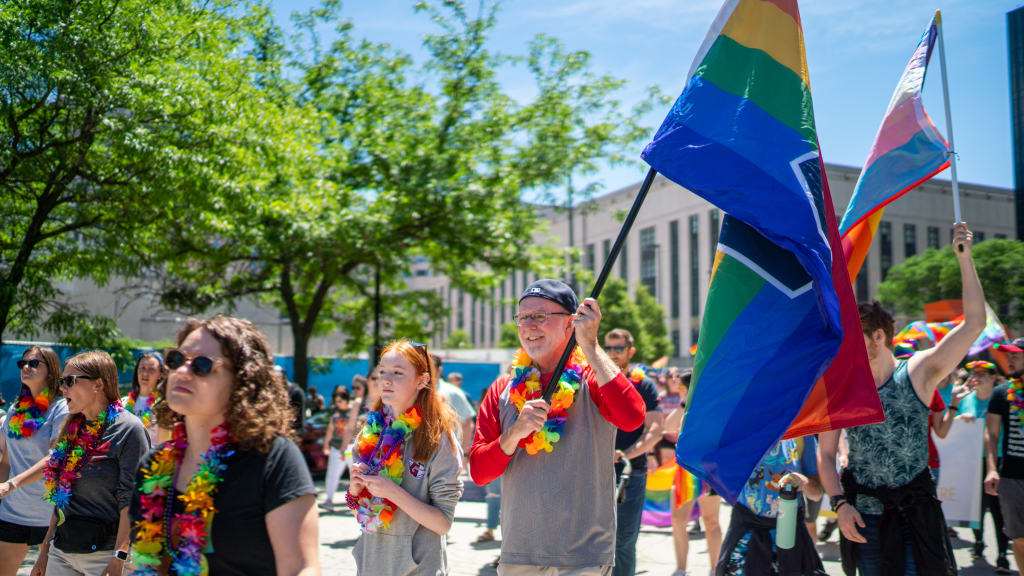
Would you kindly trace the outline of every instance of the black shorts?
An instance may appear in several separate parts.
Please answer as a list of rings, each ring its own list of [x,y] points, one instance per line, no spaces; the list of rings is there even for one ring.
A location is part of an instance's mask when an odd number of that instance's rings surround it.
[[[24,544],[35,546],[42,543],[48,530],[48,526],[25,526],[0,520],[0,541],[9,543]]]

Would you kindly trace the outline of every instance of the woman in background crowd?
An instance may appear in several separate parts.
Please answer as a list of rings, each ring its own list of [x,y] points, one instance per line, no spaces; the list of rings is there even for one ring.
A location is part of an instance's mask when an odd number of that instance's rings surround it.
[[[167,352],[165,362],[170,372],[160,391],[162,400],[154,409],[161,426],[173,428],[172,439],[146,455],[137,475],[132,509],[135,574],[201,574],[208,565],[209,574],[280,575],[319,575],[317,554],[318,534],[315,494],[311,476],[299,449],[289,437],[291,417],[284,379],[276,374],[266,338],[248,320],[219,316],[202,321],[189,320],[177,335],[177,348]]]
[[[134,490],[134,477],[140,461],[151,444],[140,419],[123,409],[119,397],[117,368],[109,354],[100,350],[76,355],[67,361],[60,382],[69,413],[46,464],[44,500],[52,506],[49,528],[32,571],[33,576],[71,576],[120,575],[127,559],[130,540],[128,509]]]
[[[158,399],[156,392],[157,385],[166,377],[166,371],[162,359],[158,353],[147,353],[140,356],[136,361],[131,388],[129,394],[121,399],[124,409],[140,418],[152,443],[162,442],[168,434],[161,434],[155,418],[152,411],[153,405]]]
[[[462,455],[452,431],[453,416],[437,390],[437,376],[425,346],[398,339],[383,350],[379,366],[381,396],[369,414],[357,440],[347,502],[355,513],[363,533],[353,549],[358,574],[394,576],[413,574],[448,575],[445,535],[450,529],[463,486],[460,478]]]
[[[348,389],[343,385],[335,386],[332,396],[331,407],[324,440],[323,451],[328,460],[325,482],[326,498],[320,507],[328,511],[333,511],[334,507],[333,499],[340,477],[348,465],[346,457],[346,448],[349,444],[347,435],[350,397]],[[362,384],[365,389],[366,379],[360,376],[356,377],[362,379]]]
[[[42,477],[50,445],[59,436],[62,423],[67,416],[66,401],[59,396],[58,379],[61,374],[61,364],[57,355],[51,348],[34,346],[27,349],[17,363],[22,385],[19,396],[12,404],[0,429],[0,478],[8,479],[0,485],[0,576],[15,576],[21,563],[27,555],[29,547],[39,545],[45,537],[53,508],[43,501],[45,487],[39,481]]]

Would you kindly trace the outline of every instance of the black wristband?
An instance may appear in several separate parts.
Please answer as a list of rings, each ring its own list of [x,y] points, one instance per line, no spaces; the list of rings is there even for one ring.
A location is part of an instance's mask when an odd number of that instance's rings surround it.
[[[848,505],[849,503],[845,498],[843,499],[838,501],[833,508],[834,512],[838,513],[838,512],[842,507],[844,505]]]

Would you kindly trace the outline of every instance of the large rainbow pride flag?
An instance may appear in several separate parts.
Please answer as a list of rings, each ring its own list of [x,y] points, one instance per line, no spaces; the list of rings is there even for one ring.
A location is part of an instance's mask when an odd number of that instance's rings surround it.
[[[855,279],[868,253],[885,206],[949,166],[948,146],[925,111],[922,100],[922,90],[929,61],[938,33],[934,17],[906,67],[893,95],[839,228],[851,281]]]
[[[715,204],[725,212],[700,333],[684,423],[677,445],[677,462],[732,502],[764,454],[785,434],[794,436],[882,421],[883,414],[867,361],[856,306],[841,249],[835,216],[818,147],[800,17],[796,0],[728,0],[722,7],[694,61],[683,91],[642,157],[666,177]]]

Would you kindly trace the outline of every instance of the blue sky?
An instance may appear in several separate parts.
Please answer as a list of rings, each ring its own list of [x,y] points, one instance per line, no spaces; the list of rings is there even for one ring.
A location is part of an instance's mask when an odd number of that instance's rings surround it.
[[[1013,181],[1007,43],[1006,13],[1024,4],[1023,0],[947,0],[940,5],[912,0],[806,0],[800,4],[820,144],[825,161],[859,167],[863,163],[896,84],[935,8],[942,8],[955,143],[959,154],[959,174],[962,181],[1011,188]],[[492,38],[492,50],[521,55],[533,34],[544,33],[559,38],[569,49],[590,51],[594,70],[629,80],[625,101],[639,99],[648,86],[656,85],[673,98],[679,94],[692,60],[722,0],[510,0],[505,3]],[[342,13],[354,23],[357,35],[388,43],[414,55],[421,54],[422,35],[435,29],[426,15],[413,13],[411,0],[351,0],[343,5]],[[941,133],[946,134],[937,46],[925,85],[925,106]],[[604,169],[596,178],[608,192],[639,181],[643,176],[643,168]],[[529,78],[513,72],[500,77],[513,96],[530,97]],[[283,19],[290,11],[315,5],[311,0],[274,0],[274,8]],[[667,110],[657,110],[646,120],[653,134]]]

